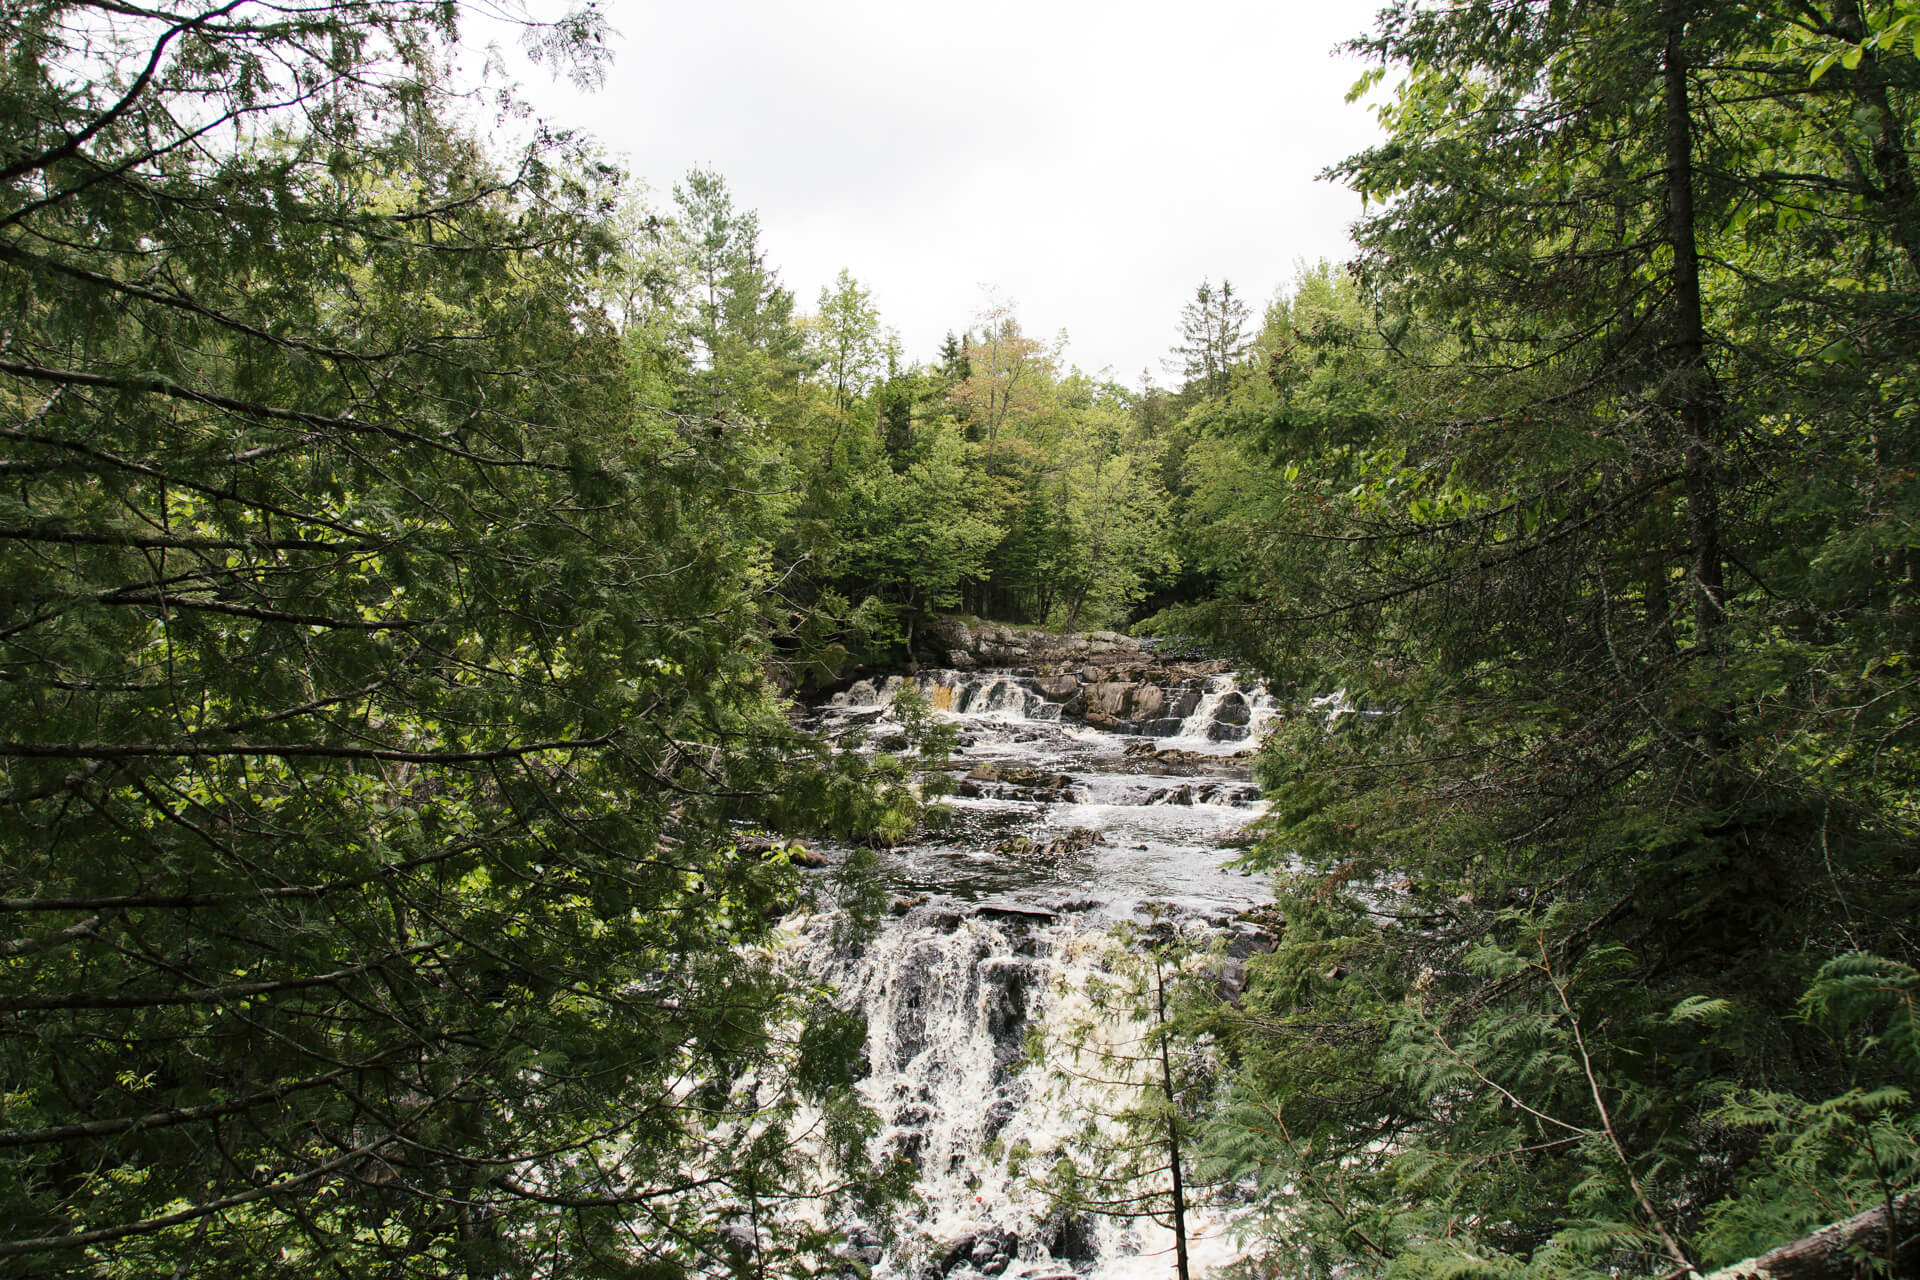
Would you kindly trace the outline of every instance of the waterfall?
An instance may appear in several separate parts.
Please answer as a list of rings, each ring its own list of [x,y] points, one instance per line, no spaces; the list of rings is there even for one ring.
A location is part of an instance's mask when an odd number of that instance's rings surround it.
[[[850,1262],[888,1280],[972,1280],[979,1277],[1121,1280],[1171,1274],[1171,1233],[1153,1222],[1061,1213],[1035,1185],[1087,1118],[1114,1114],[1136,1098],[1138,1086],[1103,1084],[1101,1070],[1054,1070],[1028,1062],[1029,1039],[1037,1037],[1052,1066],[1074,1063],[1075,1044],[1141,1042],[1148,1006],[1106,1007],[1089,996],[1128,963],[1109,930],[1150,914],[1192,934],[1227,940],[1231,957],[1271,944],[1262,928],[1239,918],[1268,899],[1266,884],[1235,869],[1224,839],[1259,814],[1257,796],[1240,757],[1279,713],[1272,696],[1231,674],[1186,678],[1144,702],[1160,714],[1103,728],[1082,719],[1086,695],[1074,684],[1009,670],[936,670],[857,681],[817,708],[827,730],[862,727],[884,742],[893,700],[911,679],[937,715],[960,729],[959,785],[949,824],[923,842],[884,855],[894,908],[875,938],[847,948],[825,916],[793,922],[793,952],[811,980],[831,987],[867,1029],[861,1100],[880,1118],[875,1159],[907,1158],[919,1171],[918,1201],[885,1246],[879,1226],[848,1212],[839,1219]],[[1233,1257],[1223,1209],[1201,1203],[1189,1223],[1196,1275]]]
[[[1171,1232],[1147,1219],[1123,1220],[1057,1211],[1034,1185],[1085,1118],[1109,1115],[1138,1100],[1138,1088],[1101,1083],[1108,1072],[1087,1051],[1076,1054],[1067,1027],[1091,1024],[1096,1044],[1138,1045],[1147,1034],[1149,1005],[1141,1001],[1131,1012],[1090,1003],[1089,985],[1111,979],[1110,963],[1116,947],[1101,916],[988,906],[962,915],[952,904],[922,904],[891,924],[858,956],[832,950],[826,922],[810,921],[802,929],[810,977],[833,984],[867,1025],[867,1073],[859,1086],[863,1101],[881,1117],[877,1158],[905,1157],[919,1169],[921,1206],[901,1243],[884,1256],[876,1274],[922,1277],[1096,1277],[1100,1280],[1164,1272]],[[1189,1231],[1196,1256],[1225,1262],[1232,1249],[1223,1214],[1200,1205]],[[1058,1072],[1025,1060],[1029,1034],[1046,1037],[1046,1059],[1072,1069]],[[1249,948],[1259,931],[1222,921],[1194,923],[1225,932]],[[876,1238],[870,1224],[857,1223],[848,1234],[858,1239]]]

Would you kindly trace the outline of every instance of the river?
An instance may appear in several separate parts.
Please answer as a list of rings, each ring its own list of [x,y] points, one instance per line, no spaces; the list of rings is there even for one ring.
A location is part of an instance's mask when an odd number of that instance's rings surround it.
[[[910,1158],[920,1171],[920,1200],[891,1238],[849,1213],[835,1223],[850,1235],[846,1253],[881,1277],[1122,1280],[1173,1275],[1172,1234],[1149,1219],[1061,1213],[1032,1182],[1084,1122],[1125,1105],[1131,1086],[1095,1083],[1079,1077],[1113,1078],[1092,1055],[1097,1048],[1143,1044],[1145,1009],[1106,1009],[1088,995],[1118,983],[1112,927],[1125,922],[1222,944],[1229,961],[1264,945],[1256,908],[1271,897],[1266,881],[1233,868],[1233,836],[1260,812],[1245,759],[1277,709],[1264,690],[1225,673],[1190,679],[1169,698],[1169,714],[1129,734],[1080,721],[1015,670],[921,671],[916,683],[960,735],[949,821],[926,840],[884,853],[891,911],[877,936],[858,949],[835,944],[826,919],[797,922],[797,950],[815,979],[833,984],[867,1027],[866,1073],[857,1087],[882,1121],[877,1156]],[[840,735],[858,729],[882,744],[897,730],[888,713],[901,676],[859,682],[815,709],[823,729]],[[1202,1205],[1190,1221],[1195,1276],[1233,1257],[1228,1213]],[[1025,1062],[1032,1034],[1037,1035],[1056,1071]]]

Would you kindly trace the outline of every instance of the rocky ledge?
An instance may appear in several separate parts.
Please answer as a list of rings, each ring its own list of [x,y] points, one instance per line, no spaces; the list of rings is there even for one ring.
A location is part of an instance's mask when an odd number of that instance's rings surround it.
[[[1207,679],[1230,670],[1227,660],[1163,650],[1154,642],[1104,630],[1064,634],[948,616],[926,626],[918,639],[920,661],[962,672],[984,667],[1009,668],[1032,679],[1032,687],[1049,701],[1061,704],[1063,713],[1107,729],[1169,734],[1198,707]],[[1240,694],[1229,694],[1213,714],[1224,730],[1248,725],[1253,709]],[[1246,735],[1222,732],[1223,741]]]

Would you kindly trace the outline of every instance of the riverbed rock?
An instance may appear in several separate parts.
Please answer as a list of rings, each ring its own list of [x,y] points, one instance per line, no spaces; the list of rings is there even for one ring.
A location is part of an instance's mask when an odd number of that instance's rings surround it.
[[[1053,702],[1067,702],[1079,693],[1082,687],[1082,681],[1075,675],[1069,674],[1050,676],[1037,676],[1034,681],[1035,688],[1043,697]]]
[[[1091,724],[1107,726],[1132,718],[1132,708],[1136,692],[1143,686],[1127,681],[1102,681],[1087,686],[1084,718]]]
[[[1028,860],[1051,860],[1111,843],[1102,832],[1088,828],[1074,828],[1049,841],[1037,842],[1025,836],[1017,836],[993,846],[993,852],[1008,854]]]
[[[1126,757],[1148,761],[1151,772],[1159,773],[1195,769],[1217,768],[1224,761],[1242,762],[1252,757],[1255,752],[1250,748],[1224,756],[1217,754],[1173,748],[1161,748],[1150,742],[1136,742],[1128,745],[1125,750]],[[1246,730],[1241,730],[1241,736],[1246,737]]]
[[[1129,699],[1128,716],[1133,719],[1145,719],[1158,716],[1165,704],[1165,692],[1160,686],[1150,683],[1140,683],[1135,685]]]
[[[1244,695],[1238,692],[1230,692],[1223,697],[1213,713],[1213,720],[1218,724],[1241,726],[1249,724],[1252,712],[1251,707]]]
[[[989,762],[976,766],[955,784],[955,794],[967,798],[1013,799],[1052,803],[1075,800],[1078,794],[1071,774],[1043,772],[1030,766]]]

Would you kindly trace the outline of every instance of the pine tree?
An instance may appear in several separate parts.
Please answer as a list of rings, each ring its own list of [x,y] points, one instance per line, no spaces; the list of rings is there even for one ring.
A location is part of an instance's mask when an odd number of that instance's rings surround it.
[[[1238,1106],[1210,1141],[1235,1174],[1305,1188],[1309,1266],[1355,1259],[1397,1271],[1667,1272],[1739,1256],[1713,1224],[1793,1190],[1843,1203],[1872,1184],[1835,1168],[1789,1180],[1717,1106],[1763,1086],[1813,1108],[1842,1097],[1852,1065],[1795,1013],[1826,959],[1861,949],[1907,964],[1914,955],[1911,694],[1882,671],[1905,668],[1913,639],[1905,554],[1887,525],[1910,435],[1884,429],[1913,408],[1912,263],[1898,247],[1910,99],[1887,52],[1901,12],[1671,3],[1395,5],[1361,50],[1405,71],[1380,145],[1342,167],[1377,209],[1358,231],[1371,310],[1302,333],[1273,363],[1279,411],[1232,441],[1235,459],[1267,458],[1270,477],[1232,512],[1254,541],[1214,553],[1231,598],[1216,616],[1272,676],[1306,694],[1342,688],[1365,715],[1299,717],[1270,744],[1260,772],[1276,796],[1259,862],[1287,874],[1287,934],[1242,1008],[1221,1018],[1243,1059]],[[1906,1109],[1903,1070],[1883,1059],[1872,1065],[1883,1119]]]
[[[1191,385],[1197,385],[1206,396],[1215,397],[1226,394],[1234,369],[1251,350],[1251,338],[1246,331],[1249,315],[1246,305],[1234,292],[1231,283],[1225,279],[1217,290],[1205,279],[1196,289],[1194,298],[1183,307],[1181,315],[1182,342],[1173,349],[1182,359],[1177,367]]]

